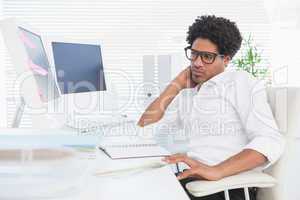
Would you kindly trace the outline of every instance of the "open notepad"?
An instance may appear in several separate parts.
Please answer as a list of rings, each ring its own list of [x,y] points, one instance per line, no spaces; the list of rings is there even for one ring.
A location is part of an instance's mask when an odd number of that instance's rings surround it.
[[[115,159],[140,158],[149,157],[162,157],[166,156],[171,155],[169,151],[159,145],[153,137],[156,132],[155,126],[140,127],[132,123],[126,123],[121,126],[115,127],[113,129],[105,131],[107,136],[102,138],[100,144],[98,145],[99,149],[106,153],[110,158]],[[108,135],[112,132],[112,136]]]
[[[121,144],[103,145],[99,145],[99,149],[103,151],[105,153],[112,159],[123,159],[134,158],[155,157],[162,157],[166,156],[171,155],[170,152],[165,149],[157,144],[153,142],[154,143],[146,143],[126,144]]]

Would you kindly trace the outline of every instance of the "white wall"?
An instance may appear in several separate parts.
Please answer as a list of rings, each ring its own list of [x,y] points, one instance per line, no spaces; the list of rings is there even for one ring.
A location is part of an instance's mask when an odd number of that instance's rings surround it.
[[[279,85],[285,85],[300,86],[300,80],[299,76],[300,72],[300,63],[299,50],[300,40],[299,36],[300,34],[300,30],[284,30],[276,30],[273,35],[272,40],[273,53],[272,58],[273,68],[274,80],[274,84]]]
[[[275,84],[280,84],[300,85],[298,75],[300,71],[300,58],[297,54],[297,48],[300,44],[300,14],[296,11],[300,11],[300,0],[263,0],[268,16],[264,17],[264,10],[260,8],[246,7],[247,1],[243,3],[237,0],[232,0],[221,6],[215,0],[210,3],[206,1],[201,2],[193,0],[189,0],[183,4],[179,1],[175,1],[169,4],[164,1],[124,1],[92,1],[86,2],[82,0],[54,1],[46,1],[42,4],[37,0],[18,1],[0,0],[0,19],[3,15],[2,2],[6,3],[6,16],[16,16],[33,25],[45,33],[56,35],[65,35],[77,38],[100,38],[106,41],[104,48],[105,65],[113,69],[121,69],[128,74],[135,84],[141,83],[142,55],[176,53],[184,59],[183,48],[186,44],[185,39],[187,27],[197,15],[213,13],[227,17],[237,22],[243,33],[252,33],[256,36],[265,31],[262,37],[255,37],[256,41],[264,50],[273,70]],[[3,75],[7,70],[4,66],[3,51],[4,45],[1,36],[0,44],[0,126],[7,126],[7,111],[11,112],[6,106],[5,99],[6,95],[5,86],[10,77]],[[122,93],[120,99],[126,101],[128,88],[121,84],[116,86]],[[269,30],[266,26],[269,20],[272,24],[271,39],[268,34]],[[232,5],[236,5],[235,12],[228,8]],[[85,6],[91,15],[85,15]],[[107,9],[112,9],[111,12],[116,14],[111,16]],[[73,12],[77,12],[77,16],[71,16]],[[259,0],[252,3],[259,5]],[[264,22],[260,19],[270,18]],[[204,9],[199,5],[206,5]],[[138,21],[135,16],[140,16]],[[128,6],[126,2],[132,2]],[[84,23],[86,19],[90,23]],[[115,59],[117,55],[121,59]],[[21,9],[17,8],[20,3]],[[252,15],[253,11],[257,15]]]
[[[5,87],[6,83],[5,69],[4,64],[4,45],[2,35],[0,37],[0,127],[6,127],[7,125],[7,121],[6,98],[6,91]],[[3,17],[3,11],[2,0],[0,0],[0,21]]]
[[[81,0],[73,0],[63,1],[55,0],[42,3],[37,0],[0,0],[0,19],[2,14],[2,3],[5,3],[5,17],[12,16],[21,18],[43,32],[52,35],[62,35],[74,38],[99,38],[105,42],[104,51],[104,62],[107,68],[122,70],[128,74],[135,86],[142,82],[142,55],[177,54],[184,59],[183,48],[186,44],[185,39],[187,28],[197,15],[212,13],[227,17],[237,22],[243,33],[252,33],[260,48],[264,48],[265,57],[270,63],[273,70],[276,84],[283,84],[300,85],[300,79],[298,78],[300,62],[296,47],[300,44],[299,36],[300,26],[300,14],[296,12],[300,9],[300,2],[296,0],[263,0],[268,16],[265,15],[264,9],[260,7],[261,0],[253,1],[249,7],[248,1],[231,0],[225,3],[217,0],[200,2],[195,0],[189,0],[185,2],[176,1],[169,3],[161,0],[149,1],[102,1],[92,0],[88,2]],[[15,110],[6,107],[5,97],[13,92],[5,92],[5,84],[14,78],[3,74],[9,70],[3,64],[5,60],[1,57],[0,62],[0,126],[7,126],[7,112],[11,113]],[[118,84],[117,89],[121,91],[120,100],[126,102],[129,89],[125,84]],[[0,41],[0,56],[2,56],[4,45],[1,36]],[[272,25],[272,31],[267,27],[270,21]],[[229,9],[234,5],[236,9]],[[119,79],[117,83],[124,81]]]
[[[187,45],[185,41],[187,29],[197,16],[205,14],[214,14],[220,16],[226,17],[236,22],[241,30],[246,36],[250,33],[264,51],[264,63],[267,61],[270,53],[270,27],[261,0],[243,0],[245,1],[231,0],[226,1],[218,0],[188,0],[184,1],[178,0],[173,1],[157,0],[153,1],[149,0],[141,1],[121,0],[91,0],[87,1],[79,0],[44,0],[42,4],[39,0],[3,0],[5,7],[5,17],[13,16],[19,18],[28,23],[45,34],[52,36],[64,36],[68,38],[81,39],[98,39],[104,42],[103,55],[105,68],[117,73],[110,73],[111,78],[116,84],[116,90],[118,90],[120,106],[128,115],[140,112],[144,109],[144,101],[145,95],[140,88],[143,84],[142,59],[143,55],[154,55],[177,54],[179,58],[187,62],[184,53],[183,48]],[[7,108],[8,114],[8,120],[10,123],[15,110],[14,105]],[[12,83],[15,78],[14,73],[8,73],[7,77],[7,83]],[[9,96],[14,94],[13,88],[8,88]],[[13,72],[13,67],[8,65],[8,72]],[[182,69],[186,64],[179,66]]]
[[[271,58],[271,63],[273,70],[274,79],[273,81],[275,85],[293,85],[300,86],[300,80],[299,76],[300,72],[300,57],[298,53],[299,52],[300,40],[299,36],[300,34],[300,1],[296,0],[264,0],[265,6],[272,24],[272,32],[271,47],[272,51]]]

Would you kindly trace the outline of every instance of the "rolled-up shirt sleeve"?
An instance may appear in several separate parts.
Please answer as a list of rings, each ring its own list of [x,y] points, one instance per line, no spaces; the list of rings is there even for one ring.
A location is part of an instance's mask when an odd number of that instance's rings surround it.
[[[240,115],[244,130],[246,135],[250,142],[242,149],[251,149],[256,151],[264,155],[269,161],[262,167],[266,168],[275,163],[280,157],[284,151],[285,141],[277,125],[273,115],[269,104],[267,100],[267,96],[264,82],[256,80],[250,79],[243,79],[248,80],[239,86],[242,90],[238,90],[237,98],[238,102],[238,106],[237,110]],[[241,87],[245,86],[247,88],[242,88]]]

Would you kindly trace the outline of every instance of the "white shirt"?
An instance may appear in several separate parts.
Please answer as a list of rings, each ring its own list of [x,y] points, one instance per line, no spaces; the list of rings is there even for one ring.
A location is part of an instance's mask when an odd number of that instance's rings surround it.
[[[159,126],[169,126],[178,133],[182,134],[189,140],[188,155],[208,165],[215,165],[242,151],[244,149],[253,149],[265,155],[269,161],[265,167],[271,165],[279,158],[283,151],[284,147],[284,140],[277,126],[268,102],[264,82],[255,80],[248,72],[227,70],[219,74],[202,84],[200,88],[195,88],[182,90],[172,102]]]

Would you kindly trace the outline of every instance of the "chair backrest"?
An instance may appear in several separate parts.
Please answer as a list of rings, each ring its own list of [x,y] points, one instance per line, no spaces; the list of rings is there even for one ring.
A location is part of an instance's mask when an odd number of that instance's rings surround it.
[[[285,151],[280,160],[273,166],[265,170],[267,174],[268,173],[277,179],[278,182],[276,186],[272,188],[260,189],[258,193],[258,200],[293,200],[300,199],[300,191],[298,188],[298,183],[300,179],[300,173],[298,172],[300,167],[300,97],[300,87],[271,87],[267,88],[267,92],[269,103],[271,107],[273,114],[281,132],[285,136],[286,142],[286,146]]]

